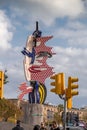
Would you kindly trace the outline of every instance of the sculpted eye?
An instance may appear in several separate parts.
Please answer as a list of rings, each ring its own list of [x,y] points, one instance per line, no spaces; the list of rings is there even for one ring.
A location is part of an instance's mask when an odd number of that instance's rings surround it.
[[[42,57],[46,57],[51,58],[52,56],[53,55],[46,51],[41,51],[37,54],[36,58]]]

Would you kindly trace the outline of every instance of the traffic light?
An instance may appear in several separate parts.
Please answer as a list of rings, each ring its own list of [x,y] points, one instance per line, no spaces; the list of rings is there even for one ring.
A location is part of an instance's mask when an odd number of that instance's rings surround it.
[[[4,75],[3,71],[0,71],[0,99],[4,98],[3,97],[3,89],[4,79]]]
[[[56,94],[63,95],[64,93],[65,82],[63,81],[65,81],[64,77],[64,73],[58,73],[60,74],[56,74],[50,77],[50,79],[54,79],[56,81],[50,83],[52,84],[49,84],[56,87],[54,89],[53,87],[50,91],[55,93]]]
[[[72,98],[73,97],[67,99],[67,108],[70,109],[72,108]]]
[[[75,96],[78,95],[78,91],[73,89],[79,88],[78,87],[78,84],[74,84],[74,82],[78,82],[78,78],[74,77],[69,77],[68,80],[68,88],[66,90],[66,97],[67,99],[73,97],[71,96]]]

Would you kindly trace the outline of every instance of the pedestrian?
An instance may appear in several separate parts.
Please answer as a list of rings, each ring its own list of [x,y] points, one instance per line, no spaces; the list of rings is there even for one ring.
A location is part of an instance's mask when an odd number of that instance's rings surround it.
[[[56,121],[53,121],[52,126],[52,130],[60,130],[59,126],[57,125]]]
[[[41,122],[40,130],[47,130],[43,122]]]
[[[39,125],[35,125],[33,129],[34,130],[40,130],[40,126]]]
[[[53,130],[53,124],[50,124],[50,130]]]
[[[20,126],[20,122],[22,121],[18,120],[17,119],[16,126],[11,129],[14,130],[24,130],[24,128]]]

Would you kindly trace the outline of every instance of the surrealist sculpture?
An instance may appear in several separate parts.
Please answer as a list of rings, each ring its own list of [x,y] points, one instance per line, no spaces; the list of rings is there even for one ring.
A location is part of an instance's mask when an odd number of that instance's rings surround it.
[[[42,36],[42,32],[38,30],[38,22],[36,22],[36,30],[31,34],[33,35],[28,36],[28,38],[25,46],[23,50],[21,51],[24,57],[23,63],[24,71],[25,76],[27,83],[25,82],[21,84],[20,85],[19,90],[20,88],[20,93],[18,97],[21,101],[22,100],[24,95],[27,94],[28,94],[28,98],[30,103],[42,103],[40,104],[44,103],[45,100],[47,95],[47,89],[45,83],[46,78],[50,77],[54,72],[52,71],[53,67],[50,67],[46,62],[48,58],[51,58],[54,53],[52,53],[52,47],[49,47],[44,44],[54,36],[48,36],[44,37]]]

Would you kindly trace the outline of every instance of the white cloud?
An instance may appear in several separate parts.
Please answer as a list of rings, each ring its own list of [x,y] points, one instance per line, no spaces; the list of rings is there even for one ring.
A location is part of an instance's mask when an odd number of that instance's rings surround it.
[[[68,66],[69,68],[67,69],[71,68],[74,70],[78,65],[78,68],[77,69],[81,70],[79,69],[84,68],[84,73],[87,65],[86,56],[87,58],[87,48],[83,49],[79,48],[72,48],[74,47],[70,48],[72,47],[64,48],[56,46],[55,48],[54,46],[54,49],[57,54],[57,56],[56,54],[54,60],[53,58],[55,65],[57,64],[58,66],[58,64],[62,66],[62,69],[64,65],[65,66],[70,65]],[[73,64],[74,68],[73,69],[72,66]]]
[[[82,30],[86,28],[86,26],[82,23],[76,20],[71,20],[69,21],[68,21],[66,25],[69,29]]]
[[[9,20],[4,11],[0,10],[0,49],[2,50],[6,50],[10,48],[11,48],[11,43],[10,42],[12,39],[12,35],[13,35],[11,31],[10,32],[11,24]]]
[[[21,16],[29,20],[30,21],[32,21],[33,18],[33,21],[39,20],[43,22],[45,25],[49,26],[53,23],[54,23],[56,19],[61,17],[61,18],[65,17],[76,18],[83,14],[84,12],[85,14],[85,9],[84,2],[81,1],[83,0],[56,0],[51,2],[50,0],[43,1],[41,0],[18,0],[17,2],[8,0],[10,8],[12,9],[12,13],[14,9],[13,17],[20,16]],[[7,3],[2,2],[5,4]],[[11,3],[11,7],[10,5]]]
[[[65,43],[71,46],[77,47],[81,48],[80,47],[84,48],[87,47],[87,26],[86,25],[81,23],[74,20],[72,21],[67,22],[67,24],[63,27],[58,28],[60,29],[55,30],[54,34],[55,38],[56,38],[60,39],[58,38],[63,39],[68,43]]]

